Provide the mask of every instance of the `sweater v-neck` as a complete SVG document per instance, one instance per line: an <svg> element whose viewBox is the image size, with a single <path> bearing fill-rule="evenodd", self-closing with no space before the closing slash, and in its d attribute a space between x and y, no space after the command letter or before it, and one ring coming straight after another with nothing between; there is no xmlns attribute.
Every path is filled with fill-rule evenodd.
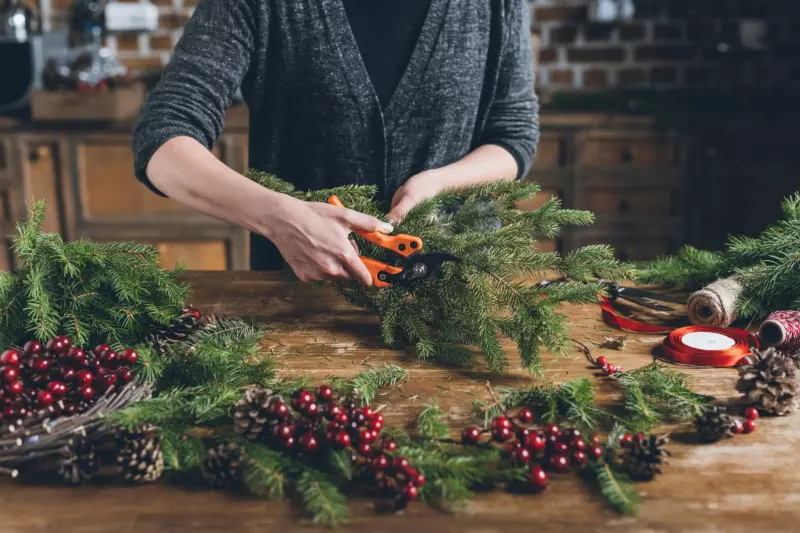
<svg viewBox="0 0 800 533"><path fill-rule="evenodd" d="M331 24L327 25L328 29L334 32L333 39L338 45L343 68L351 81L351 86L366 109L377 107L381 112L384 128L388 127L396 115L407 109L416 89L424 79L427 68L435 51L435 46L445 21L445 16L449 0L430 0L430 4L418 38L400 80L386 106L382 108L374 85L370 77L346 12L343 0L323 0Z"/></svg>

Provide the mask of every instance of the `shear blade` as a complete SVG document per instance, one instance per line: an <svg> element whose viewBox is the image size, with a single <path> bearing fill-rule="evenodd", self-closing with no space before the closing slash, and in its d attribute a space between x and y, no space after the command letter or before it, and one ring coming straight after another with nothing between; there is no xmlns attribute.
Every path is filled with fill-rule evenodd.
<svg viewBox="0 0 800 533"><path fill-rule="evenodd" d="M448 262L457 262L461 260L459 257L443 252L431 252L429 253L412 255L406 260L403 267L404 281L408 283L417 280L427 280L436 277L440 270L443 263Z"/></svg>

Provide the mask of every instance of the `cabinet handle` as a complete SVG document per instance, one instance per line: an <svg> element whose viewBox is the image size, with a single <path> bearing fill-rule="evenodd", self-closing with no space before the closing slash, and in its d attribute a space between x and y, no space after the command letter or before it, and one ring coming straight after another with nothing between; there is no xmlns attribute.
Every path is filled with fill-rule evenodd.
<svg viewBox="0 0 800 533"><path fill-rule="evenodd" d="M32 149L29 154L29 158L30 162L36 162L41 159L49 156L50 152L50 148L44 145L40 145Z"/></svg>

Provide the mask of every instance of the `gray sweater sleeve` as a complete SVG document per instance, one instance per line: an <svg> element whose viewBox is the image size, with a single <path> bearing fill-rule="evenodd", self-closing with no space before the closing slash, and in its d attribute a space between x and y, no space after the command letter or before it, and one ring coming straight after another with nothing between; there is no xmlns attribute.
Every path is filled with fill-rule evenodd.
<svg viewBox="0 0 800 533"><path fill-rule="evenodd" d="M508 150L517 161L519 169L518 178L524 177L532 165L539 137L539 104L534 89L533 58L530 28L530 12L527 0L507 0L506 5L506 37L500 66L498 84L481 139L481 144L493 144L501 146Z"/></svg>
<svg viewBox="0 0 800 533"><path fill-rule="evenodd" d="M153 154L167 141L177 136L187 136L195 139L209 149L213 147L222 130L225 112L246 75L254 49L256 15L253 11L253 0L200 0L198 5L156 87L149 93L147 102L143 108L133 134L134 165L137 178L157 193L162 194L152 186L146 174L146 168Z"/></svg>

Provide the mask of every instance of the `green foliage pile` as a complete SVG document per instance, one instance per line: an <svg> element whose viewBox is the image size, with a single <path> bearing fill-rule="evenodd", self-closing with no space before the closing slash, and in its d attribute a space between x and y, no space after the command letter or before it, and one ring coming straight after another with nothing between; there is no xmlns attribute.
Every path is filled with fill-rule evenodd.
<svg viewBox="0 0 800 533"><path fill-rule="evenodd" d="M636 278L643 283L666 284L696 289L723 277L736 276L745 288L737 303L740 317L747 319L762 319L775 310L800 309L800 192L783 200L782 209L784 218L755 237L731 236L723 251L704 251L686 245L677 256L664 258L643 264Z"/></svg>
<svg viewBox="0 0 800 533"><path fill-rule="evenodd" d="M563 226L585 226L594 222L591 212L562 209L559 199L552 199L532 212L516 209L518 202L534 197L541 190L536 183L498 182L473 187L448 191L420 203L395 228L395 232L419 236L424 242L424 252L447 252L462 258L460 262L445 264L440 278L433 282L406 287L394 286L376 291L348 283L339 283L340 292L352 305L368 309L380 316L380 330L386 344L393 347L412 347L419 358L463 366L473 363L473 347L480 348L492 372L503 372L509 364L499 338L504 335L516 341L524 368L534 371L541 370L541 350L545 348L556 354L564 354L568 345L564 316L556 311L559 303L595 303L601 290L600 284L585 282L595 274L610 279L626 279L632 272L614 259L613 252L607 245L588 246L562 256L554 252L538 252L535 247L538 238L554 238ZM380 201L374 186L346 186L314 191L298 191L291 185L267 174L250 172L249 177L263 186L308 201L324 202L335 193L346 207L385 219L389 206ZM569 282L540 287L529 281L531 275L542 274L569 277ZM387 251L362 240L358 241L362 254L380 260L387 260Z"/></svg>
<svg viewBox="0 0 800 533"><path fill-rule="evenodd" d="M44 201L32 205L28 219L18 226L18 233L13 242L13 250L22 266L11 272L0 272L0 345L21 344L33 338L44 341L61 334L69 335L75 345L84 346L107 343L118 349L136 344L154 327L170 325L180 314L189 291L187 285L177 280L181 270L169 271L160 268L157 252L153 247L123 242L100 244L84 241L66 242L58 235L41 231L45 215Z"/></svg>

